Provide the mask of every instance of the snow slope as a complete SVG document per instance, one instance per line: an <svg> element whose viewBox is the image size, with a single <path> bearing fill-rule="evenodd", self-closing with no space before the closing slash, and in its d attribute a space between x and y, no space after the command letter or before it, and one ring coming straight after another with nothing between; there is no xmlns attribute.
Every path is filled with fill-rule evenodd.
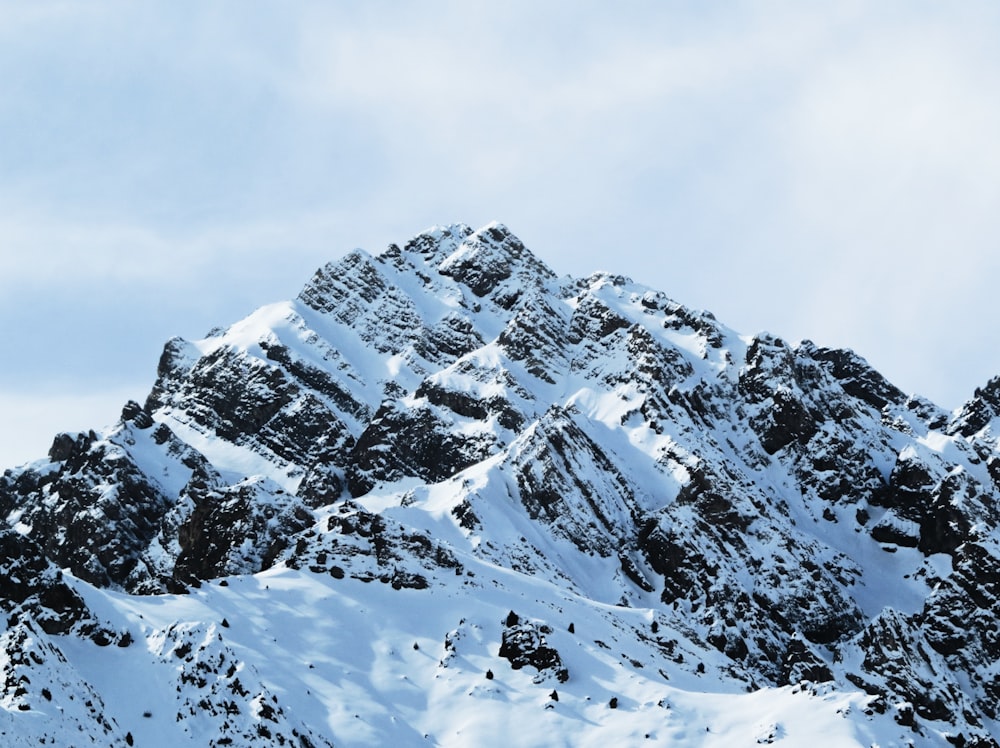
<svg viewBox="0 0 1000 748"><path fill-rule="evenodd" d="M526 746L632 744L701 746L747 746L778 739L789 745L905 745L913 734L886 715L866 714L868 698L857 692L844 693L827 686L792 686L747 693L735 683L711 675L669 674L672 660L636 632L657 640L648 630L657 613L650 609L616 609L565 593L543 581L477 564L474 589L457 587L445 580L418 591L279 568L251 576L214 581L184 596L136 597L79 586L93 611L131 632L135 643L126 648L104 648L84 639L69 638L56 642L71 671L101 695L104 715L121 741L127 733L141 746L209 745L227 735L248 745L262 744L262 728L274 734L289 724L319 746L324 738L340 746L401 745L522 745ZM553 630L546 638L558 650L570 675L565 682L526 667L516 671L498 654L505 622L512 609L523 619L546 622ZM23 724L31 714L57 736L53 712L68 702L65 695L37 703L6 734L36 745L35 734ZM674 652L711 661L720 654L683 643ZM282 720L261 717L261 707L276 697ZM225 676L232 665L246 692L233 691ZM224 719L208 708L220 698L230 705ZM191 647L190 661L177 655L186 644ZM660 629L660 641L675 632ZM209 681L201 687L190 673Z"/></svg>

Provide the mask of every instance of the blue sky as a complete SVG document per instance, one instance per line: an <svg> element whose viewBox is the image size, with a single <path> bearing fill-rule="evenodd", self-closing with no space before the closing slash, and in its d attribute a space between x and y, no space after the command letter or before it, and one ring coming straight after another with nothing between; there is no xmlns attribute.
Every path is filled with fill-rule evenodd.
<svg viewBox="0 0 1000 748"><path fill-rule="evenodd" d="M994 327L1000 231L1000 10L989 2L721 2L379 2L0 2L0 328L5 346L0 376L0 467L43 455L56 431L100 427L115 420L125 398L142 399L151 386L160 349L168 336L201 337L212 327L233 322L263 303L293 296L315 267L358 246L376 252L435 223L503 221L557 272L578 275L604 268L629 275L746 333L761 331L857 350L898 385L952 409L1000 370Z"/></svg>

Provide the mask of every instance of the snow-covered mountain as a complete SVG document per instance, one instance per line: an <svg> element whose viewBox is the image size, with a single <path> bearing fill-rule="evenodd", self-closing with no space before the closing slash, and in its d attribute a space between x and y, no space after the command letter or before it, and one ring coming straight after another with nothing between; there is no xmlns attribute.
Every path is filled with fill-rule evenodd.
<svg viewBox="0 0 1000 748"><path fill-rule="evenodd" d="M859 745L996 746L1000 728L1000 377L952 414L900 391L855 354L766 335L746 336L629 279L605 273L560 279L503 226L435 228L373 257L360 250L320 269L293 301L269 305L200 341L169 340L147 402L125 404L120 422L106 431L57 435L47 458L5 472L0 482L0 604L4 611L0 737L2 745L337 745Z"/></svg>

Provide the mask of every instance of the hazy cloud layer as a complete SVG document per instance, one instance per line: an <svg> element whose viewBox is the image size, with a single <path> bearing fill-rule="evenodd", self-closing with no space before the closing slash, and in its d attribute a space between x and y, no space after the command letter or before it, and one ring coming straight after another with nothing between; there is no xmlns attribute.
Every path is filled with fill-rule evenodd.
<svg viewBox="0 0 1000 748"><path fill-rule="evenodd" d="M693 306L709 308L732 327L854 348L901 386L953 408L1000 369L1000 354L992 335L1000 204L1000 51L1000 11L985 1L946 7L926 2L765 3L480 3L45 2L0 4L0 328L6 344L0 375L0 419L32 432L41 448L0 447L0 464L33 456L72 418L73 397L149 389L161 345L169 335L201 336L213 325L230 323L261 303L293 296L315 266L360 245L374 252L435 223L504 221L558 272L582 275L600 268L624 272Z"/></svg>

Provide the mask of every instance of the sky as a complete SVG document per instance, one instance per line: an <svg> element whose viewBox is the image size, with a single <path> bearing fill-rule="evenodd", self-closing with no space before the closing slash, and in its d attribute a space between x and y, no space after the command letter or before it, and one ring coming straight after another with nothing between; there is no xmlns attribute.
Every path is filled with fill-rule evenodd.
<svg viewBox="0 0 1000 748"><path fill-rule="evenodd" d="M503 222L557 273L579 276L601 269L625 274L748 334L762 331L856 351L902 389L955 409L1000 370L994 323L1000 263L1000 5L982 0L950 4L911 0L796 2L563 1L263 2L0 1L0 469L45 455L55 433L111 425L127 399L145 399L164 341L176 335L195 340L271 301L293 298L315 268L359 246L374 254L435 224Z"/></svg>

